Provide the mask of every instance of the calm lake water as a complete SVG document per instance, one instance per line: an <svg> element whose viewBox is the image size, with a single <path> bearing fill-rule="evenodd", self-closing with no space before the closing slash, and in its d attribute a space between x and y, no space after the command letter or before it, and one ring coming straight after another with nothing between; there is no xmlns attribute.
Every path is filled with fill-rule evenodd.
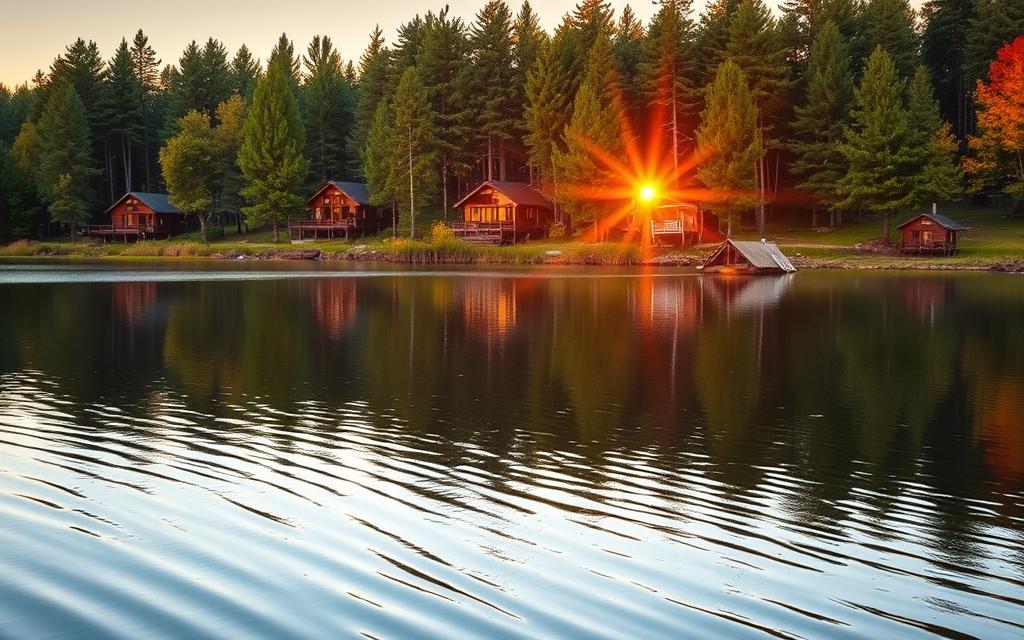
<svg viewBox="0 0 1024 640"><path fill-rule="evenodd" d="M1000 275L910 275L807 272L780 278L714 278L673 271L328 271L313 265L263 267L217 263L142 266L0 265L0 638L344 638L582 638L1024 638L1024 279Z"/></svg>

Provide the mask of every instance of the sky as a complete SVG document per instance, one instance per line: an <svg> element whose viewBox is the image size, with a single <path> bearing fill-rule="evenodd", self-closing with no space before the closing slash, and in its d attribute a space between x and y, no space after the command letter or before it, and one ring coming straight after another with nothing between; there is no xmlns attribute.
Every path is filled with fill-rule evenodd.
<svg viewBox="0 0 1024 640"><path fill-rule="evenodd" d="M109 59L123 36L129 40L140 27L146 33L164 64L176 62L185 46L193 39L202 42L212 36L224 42L232 54L243 42L264 61L283 30L295 42L297 51L304 51L314 34L327 34L345 59L357 60L375 24L379 24L390 42L398 26L416 14L443 7L444 0L397 0L137 0L0 0L0 83L12 86L30 80L38 69L46 70L57 55L77 37L96 41L104 57ZM544 27L550 31L577 0L530 0ZM452 13L470 22L485 0L448 0ZM638 16L647 21L657 7L652 0L634 0L630 3ZM618 15L627 0L610 0ZM520 0L507 0L515 12ZM704 0L694 0L695 9L703 8ZM773 6L778 0L767 0Z"/></svg>

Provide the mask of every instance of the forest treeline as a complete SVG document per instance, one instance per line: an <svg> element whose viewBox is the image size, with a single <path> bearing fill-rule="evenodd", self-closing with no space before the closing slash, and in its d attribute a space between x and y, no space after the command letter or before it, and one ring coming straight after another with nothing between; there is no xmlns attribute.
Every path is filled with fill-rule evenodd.
<svg viewBox="0 0 1024 640"><path fill-rule="evenodd" d="M775 13L761 0L713 0L697 15L689 0L662 0L646 25L627 6L617 15L603 0L581 0L549 34L527 0L517 11L500 0L490 0L468 24L445 8L410 18L389 44L378 26L358 61L344 61L328 35L316 36L303 51L283 33L264 63L245 45L232 54L219 40L192 41L174 63L164 64L141 29L106 61L95 42L78 39L28 84L0 89L0 240L38 236L97 218L106 206L126 191L167 191L178 207L196 213L203 227L217 217L277 228L290 216L301 215L305 196L323 180L366 180L374 205L397 208L404 230L444 216L456 197L484 179L529 181L550 194L569 228L609 213L626 179L657 178L730 217L752 210L759 229L774 210L801 208L813 213L812 224L835 223L849 210L889 218L905 209L983 189L1024 195L1024 169L1019 160L1024 141L1017 89L1024 85L1024 41L1010 44L1024 32L1024 0L928 0L919 13L905 0L786 0Z"/></svg>

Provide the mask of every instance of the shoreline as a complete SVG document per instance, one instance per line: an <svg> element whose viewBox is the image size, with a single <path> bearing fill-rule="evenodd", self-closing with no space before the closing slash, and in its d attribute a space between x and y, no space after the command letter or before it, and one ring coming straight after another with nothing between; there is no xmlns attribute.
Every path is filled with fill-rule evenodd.
<svg viewBox="0 0 1024 640"><path fill-rule="evenodd" d="M91 260L110 261L144 259L189 260L197 259L254 262L265 261L368 262L419 265L508 265L539 266L543 265L685 267L698 267L712 248L708 245L679 250L662 251L650 256L643 256L636 245L605 244L591 245L568 243L557 245L478 246L461 243L446 243L435 245L427 242L404 240L380 245L273 246L238 243L223 245L192 242L156 244L114 245L61 242L21 243L0 248L0 259L29 260ZM820 255L804 255L799 247L783 246L783 250L799 270L928 271L959 271L1024 273L1024 249L1019 255L922 257L863 252L843 247L829 248L817 247L814 252Z"/></svg>

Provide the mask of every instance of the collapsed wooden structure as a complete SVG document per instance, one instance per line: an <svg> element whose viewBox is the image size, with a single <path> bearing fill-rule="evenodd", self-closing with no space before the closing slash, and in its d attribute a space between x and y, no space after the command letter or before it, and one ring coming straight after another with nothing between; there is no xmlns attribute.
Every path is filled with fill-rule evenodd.
<svg viewBox="0 0 1024 640"><path fill-rule="evenodd" d="M291 240L348 238L381 232L387 225L384 220L380 209L371 204L366 183L330 181L320 186L308 200L306 204L310 212L310 218L290 220L288 224L288 235Z"/></svg>
<svg viewBox="0 0 1024 640"><path fill-rule="evenodd" d="M764 240L759 241L740 241L727 239L708 257L700 268L703 272L761 274L795 273L796 268L774 243L770 243Z"/></svg>
<svg viewBox="0 0 1024 640"><path fill-rule="evenodd" d="M898 226L901 233L901 240L899 248L902 253L910 253L952 255L958 252L957 242L959 233L968 230L968 228L949 218L938 213L935 207L932 212L920 214Z"/></svg>
<svg viewBox="0 0 1024 640"><path fill-rule="evenodd" d="M187 230L185 213L170 203L167 194L140 192L128 192L115 201L104 213L110 216L111 224L89 225L85 229L88 236L108 241L136 241L169 237Z"/></svg>
<svg viewBox="0 0 1024 640"><path fill-rule="evenodd" d="M462 209L462 221L448 224L457 237L468 242L484 244L500 244L513 243L532 238L541 238L547 235L554 209L553 204L540 192L525 183L498 181L485 181L470 191L461 199L453 205L453 209Z"/></svg>

